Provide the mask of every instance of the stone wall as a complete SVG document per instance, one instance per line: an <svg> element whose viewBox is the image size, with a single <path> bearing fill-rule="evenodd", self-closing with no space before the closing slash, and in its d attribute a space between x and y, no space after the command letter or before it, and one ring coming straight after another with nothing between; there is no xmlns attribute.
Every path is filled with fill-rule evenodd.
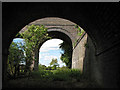
<svg viewBox="0 0 120 90"><path fill-rule="evenodd" d="M68 20L62 18L54 17L48 17L50 18L46 17L48 18L39 19L32 22L27 25L33 25L31 24L38 25L44 25L47 29L48 27L48 32L55 31L59 31L64 33L69 36L70 40L71 38L72 43L76 43L74 42L80 38L81 37L77 35L77 31L78 32L76 27L75 29L75 26L76 24ZM27 28L26 26L20 30L20 33L24 32Z"/></svg>
<svg viewBox="0 0 120 90"><path fill-rule="evenodd" d="M2 5L2 9L3 13L2 14L3 18L2 27L3 31L2 32L2 62L3 60L2 64L3 76L2 74L3 81L3 88L5 88L4 83L7 83L6 76L7 64L7 59L9 46L16 34L26 25L32 21L46 17L60 17L71 21L81 26L87 33L89 35L96 46L96 56L93 51L95 50L93 46L93 50L92 52L92 48L88 48L89 54L85 54L92 58L88 60L87 61L85 67L87 67L87 69L86 70L90 72L91 77L95 78L96 81L104 87L120 87L120 74L119 70L120 66L120 35L119 22L120 24L119 15L119 3L108 3L110 4L104 3L105 4L97 3L92 4L84 3L68 3L66 6L66 3L58 4L60 3L35 3L27 3L27 6L26 3L3 3ZM75 12L77 11L81 13L79 13ZM7 12L10 11L11 13ZM89 42L89 37L88 40ZM94 55L92 56L89 55Z"/></svg>
<svg viewBox="0 0 120 90"><path fill-rule="evenodd" d="M77 45L73 51L72 66L72 68L79 69L83 72L84 77L88 78L88 79L96 82L99 86L104 86L102 85L103 77L101 71L101 67L103 67L100 62L95 54L95 47L90 37L86 34Z"/></svg>
<svg viewBox="0 0 120 90"><path fill-rule="evenodd" d="M86 42L87 46L85 50L85 56L83 62L83 73L85 77L91 79L89 80L94 80L95 82L97 79L99 84L99 80L100 82L102 77L100 72L98 71L100 71L99 66L99 62L97 61L97 57L95 55L95 46L94 46L92 41L90 37L88 35L87 40Z"/></svg>
<svg viewBox="0 0 120 90"><path fill-rule="evenodd" d="M85 77L91 80L94 80L100 87L109 88L107 87L112 88L119 87L120 81L117 81L120 79L119 76L119 67L120 69L119 62L120 64L119 57L120 59L119 55L118 57L120 49L119 45L113 48L106 52L101 53L100 55L96 55L95 53L96 51L95 46L94 46L92 41L90 37L88 35L87 39L87 43L88 47L85 50L85 57L83 61L83 73ZM115 56L117 57L114 57Z"/></svg>
<svg viewBox="0 0 120 90"><path fill-rule="evenodd" d="M87 34L84 34L86 35L82 38L81 39L79 43L77 45L73 50L72 61L72 68L79 69L82 71L83 69L83 60L85 56L85 45L87 38Z"/></svg>

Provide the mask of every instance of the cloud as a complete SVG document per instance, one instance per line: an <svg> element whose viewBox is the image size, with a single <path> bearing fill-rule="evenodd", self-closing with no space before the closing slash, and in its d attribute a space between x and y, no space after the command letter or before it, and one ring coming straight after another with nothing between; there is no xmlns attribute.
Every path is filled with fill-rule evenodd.
<svg viewBox="0 0 120 90"><path fill-rule="evenodd" d="M40 62L43 61L47 61L51 62L53 58L56 59L58 59L58 57L53 55L51 55L48 53L42 53L44 54L39 54L39 58Z"/></svg>
<svg viewBox="0 0 120 90"><path fill-rule="evenodd" d="M64 64L63 63L60 59L58 63L60 64Z"/></svg>
<svg viewBox="0 0 120 90"><path fill-rule="evenodd" d="M49 66L51 61L52 61L53 58L57 58L58 62L60 65L61 68L64 64L65 67L65 63L63 63L60 59L61 53L60 55L61 49L59 48L59 44L63 42L62 40L57 39L53 39L51 40L46 41L42 46L41 45L39 56L40 54L39 59L39 63L43 64L44 65Z"/></svg>
<svg viewBox="0 0 120 90"><path fill-rule="evenodd" d="M59 47L41 47L40 52L47 52L51 50L59 50Z"/></svg>
<svg viewBox="0 0 120 90"><path fill-rule="evenodd" d="M60 43L64 42L62 40L58 39L53 39L46 41L43 45L43 47L57 47Z"/></svg>
<svg viewBox="0 0 120 90"><path fill-rule="evenodd" d="M40 51L41 52L47 52L51 50L58 50L59 48L59 44L63 42L62 40L58 39L52 39L47 41L41 46Z"/></svg>
<svg viewBox="0 0 120 90"><path fill-rule="evenodd" d="M42 54L40 60L39 58L39 63L40 63L44 65L49 66L51 61L52 61L53 57L54 59L58 57L56 56L51 55L49 56L43 56L42 58Z"/></svg>
<svg viewBox="0 0 120 90"><path fill-rule="evenodd" d="M57 56L51 56L53 55L49 56L46 56L45 55L44 60L51 60L54 59L52 58L57 59Z"/></svg>
<svg viewBox="0 0 120 90"><path fill-rule="evenodd" d="M15 38L14 37L13 42L18 43L22 43L24 46L25 42L24 39L20 38Z"/></svg>

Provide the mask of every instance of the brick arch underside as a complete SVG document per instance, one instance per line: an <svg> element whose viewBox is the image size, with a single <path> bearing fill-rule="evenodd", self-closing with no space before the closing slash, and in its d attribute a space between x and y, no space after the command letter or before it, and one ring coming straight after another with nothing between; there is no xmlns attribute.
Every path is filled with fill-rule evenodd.
<svg viewBox="0 0 120 90"><path fill-rule="evenodd" d="M119 70L119 63L120 65L119 59L120 47L120 43L119 16L119 6L120 5L111 3L109 4L105 4L107 3L102 4L94 3L95 4L81 3L48 3L3 3L2 8L3 6L3 11L2 15L3 20L2 25L3 23L2 51L2 55L3 63L2 61L3 77L3 82L6 83L5 79L6 73L6 65L8 53L8 49L10 44L15 36L19 31L22 28L29 23L35 20L46 17L58 17L66 19L71 21L79 25L85 30L92 40L96 49L96 58L95 62L91 64L91 69L95 68L97 72L97 75L94 70L92 71L93 70L89 71L96 77L94 77L97 82L103 87L119 87L120 81L119 82L120 77ZM97 66L98 68L94 67ZM4 83L3 86L4 88Z"/></svg>
<svg viewBox="0 0 120 90"><path fill-rule="evenodd" d="M52 39L57 38L55 39L60 39L64 41L70 45L72 50L73 48L72 41L70 37L63 32L56 30L57 31L53 30L54 31L51 30L47 32L49 33L48 34L51 38ZM48 39L39 44L39 47L41 47L41 45L46 41L50 39Z"/></svg>

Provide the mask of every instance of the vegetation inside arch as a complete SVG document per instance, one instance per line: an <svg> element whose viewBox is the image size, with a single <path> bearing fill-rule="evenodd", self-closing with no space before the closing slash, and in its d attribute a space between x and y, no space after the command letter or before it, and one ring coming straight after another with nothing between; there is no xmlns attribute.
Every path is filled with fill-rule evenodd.
<svg viewBox="0 0 120 90"><path fill-rule="evenodd" d="M63 53L62 54L60 58L66 65L68 68L71 68L72 64L72 51L71 53L72 49L68 43L64 42L60 44L60 48L65 52Z"/></svg>
<svg viewBox="0 0 120 90"><path fill-rule="evenodd" d="M51 38L49 37L48 36L47 32L47 28L45 28L42 24L41 26L35 25L30 25L32 26L27 26L27 30L26 31L22 33L19 33L15 36L18 37L22 37L24 40L24 44L20 43L12 42L9 49L8 64L8 77L10 78L14 78L19 77L19 74L21 70L20 69L20 68L25 69L21 71L25 71L24 72L23 74L28 75L29 72L29 75L32 69L31 65L33 64L33 60L34 61L37 59L33 56L35 56L35 50L39 48L38 47L39 43L46 39ZM24 59L25 65L20 65L20 61L23 61Z"/></svg>
<svg viewBox="0 0 120 90"><path fill-rule="evenodd" d="M41 26L35 25L29 25L31 26L27 26L27 30L25 32L16 34L16 37L20 37L24 40L25 44L12 42L9 49L8 64L7 72L8 76L8 82L6 86L6 87L13 88L47 88L51 87L56 88L62 87L67 88L71 88L92 87L96 87L96 86L91 84L94 84L83 77L81 71L76 69L70 69L71 66L70 61L72 55L69 53L70 47L65 42L61 43L60 48L65 51L64 52L61 57L61 60L66 63L66 65L67 67L56 68L55 62L56 63L57 63L56 60L53 59L51 63L51 65L55 66L55 68L53 69L46 69L43 65L39 65L39 69L36 71L34 71L34 69L33 65L36 61L35 55L35 51L39 48L39 43L43 42L43 41L52 38L48 36L47 29L42 24ZM23 62L24 64L20 63Z"/></svg>

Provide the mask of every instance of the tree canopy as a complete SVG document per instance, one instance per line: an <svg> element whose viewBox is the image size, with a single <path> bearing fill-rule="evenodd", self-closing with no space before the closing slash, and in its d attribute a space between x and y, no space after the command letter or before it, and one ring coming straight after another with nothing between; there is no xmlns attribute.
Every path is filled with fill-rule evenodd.
<svg viewBox="0 0 120 90"><path fill-rule="evenodd" d="M20 63L25 61L24 50L23 49L24 45L23 47L22 43L18 43L12 42L9 48L8 63L7 61L8 67L8 72L11 76L12 75L16 74L15 70L19 65Z"/></svg>
<svg viewBox="0 0 120 90"><path fill-rule="evenodd" d="M50 63L50 67L52 65L55 70L57 65L58 67L59 65L57 59L54 59L54 57Z"/></svg>
<svg viewBox="0 0 120 90"><path fill-rule="evenodd" d="M16 71L15 69L16 67L14 66L19 66L20 61L23 61L23 59L25 63L26 61L26 70L30 71L31 65L33 61L34 59L34 61L36 60L35 55L35 49L36 51L39 47L40 42L41 43L45 40L51 38L48 35L47 31L47 27L46 29L42 24L41 26L37 25L30 25L25 27L27 27L27 31L26 29L25 31L21 33L19 32L16 36L16 37L20 37L23 38L25 43L24 44L20 43L16 43L12 42L9 49L8 64L8 73L10 70L10 73L14 73Z"/></svg>
<svg viewBox="0 0 120 90"><path fill-rule="evenodd" d="M70 45L67 43L63 41L63 43L61 43L59 48L60 48L65 52L63 53L62 54L60 58L66 65L68 68L71 68L72 59L71 61L72 58L71 55L72 57L71 49Z"/></svg>

